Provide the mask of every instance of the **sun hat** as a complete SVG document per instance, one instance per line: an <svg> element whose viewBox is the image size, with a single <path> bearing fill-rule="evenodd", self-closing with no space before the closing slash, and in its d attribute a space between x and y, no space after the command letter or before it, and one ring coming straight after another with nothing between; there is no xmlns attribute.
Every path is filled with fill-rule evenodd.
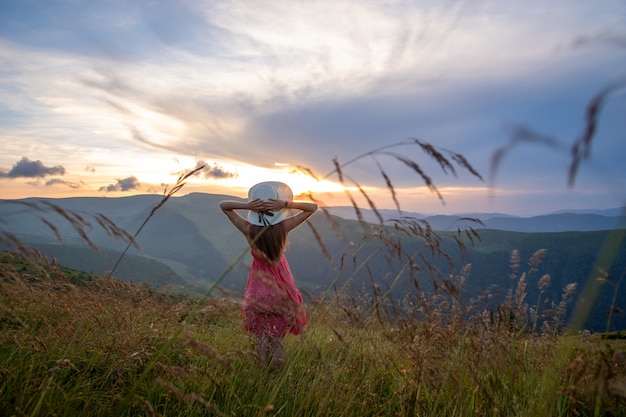
<svg viewBox="0 0 626 417"><path fill-rule="evenodd" d="M284 201L291 202L293 198L293 193L291 189L288 185L281 182L270 181L256 184L249 189L248 196L249 200L260 199L264 201L271 199L276 199ZM280 223L286 216L289 211L288 209L282 209L278 211L269 211L259 212L251 210L248 212L247 219L250 223L260 226L272 225Z"/></svg>

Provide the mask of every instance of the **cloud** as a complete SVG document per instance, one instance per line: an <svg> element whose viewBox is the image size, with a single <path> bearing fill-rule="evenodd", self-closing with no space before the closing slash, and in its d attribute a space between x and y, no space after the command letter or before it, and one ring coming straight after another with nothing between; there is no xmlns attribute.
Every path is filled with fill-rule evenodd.
<svg viewBox="0 0 626 417"><path fill-rule="evenodd" d="M115 184L111 184L99 188L99 191L113 192L118 191L128 191L142 188L137 178L133 176L122 179L117 179Z"/></svg>
<svg viewBox="0 0 626 417"><path fill-rule="evenodd" d="M78 189L80 188L80 184L56 178L49 180L45 183L45 186L63 185L73 189Z"/></svg>
<svg viewBox="0 0 626 417"><path fill-rule="evenodd" d="M22 177L27 178L42 178L51 175L65 175L65 168L62 166L46 167L40 160L32 161L25 157L24 157L14 165L8 172L0 171L0 177L9 178L18 178Z"/></svg>
<svg viewBox="0 0 626 417"><path fill-rule="evenodd" d="M204 168L198 171L198 175L205 179L209 179L211 178L216 179L235 178L239 175L235 172L231 172L226 169L222 166L214 162L212 166L204 161L200 160L197 164L197 167L204 165Z"/></svg>

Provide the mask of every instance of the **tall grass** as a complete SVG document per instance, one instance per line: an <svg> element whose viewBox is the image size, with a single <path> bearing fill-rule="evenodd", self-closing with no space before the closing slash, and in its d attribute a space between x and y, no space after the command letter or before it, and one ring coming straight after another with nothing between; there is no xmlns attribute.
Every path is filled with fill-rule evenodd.
<svg viewBox="0 0 626 417"><path fill-rule="evenodd" d="M597 336L563 335L554 332L534 333L513 325L503 316L487 314L473 304L460 302L449 289L418 300L405 300L404 316L396 316L393 322L380 315L365 314L358 316L345 304L356 302L344 296L308 306L311 324L305 336L287 339L287 364L277 372L260 366L253 354L252 341L242 333L239 303L211 298L201 300L159 292L97 276L75 282L41 274L20 258L6 255L2 263L0 327L0 415L79 415L102 416L124 415L347 416L363 415L416 416L512 416L620 415L626 411L623 401L626 378L626 357L623 343L602 341ZM456 284L469 277L457 276Z"/></svg>

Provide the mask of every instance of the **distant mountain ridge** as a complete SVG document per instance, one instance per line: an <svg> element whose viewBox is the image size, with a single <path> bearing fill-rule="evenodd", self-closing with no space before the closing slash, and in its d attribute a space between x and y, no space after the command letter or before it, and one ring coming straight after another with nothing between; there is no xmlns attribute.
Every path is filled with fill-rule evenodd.
<svg viewBox="0 0 626 417"><path fill-rule="evenodd" d="M610 230L626 228L626 217L622 208L601 210L566 210L530 217L522 217L499 213L473 213L450 215L427 215L419 213L406 212L400 213L396 210L377 210L386 223L393 223L394 218L411 217L428 222L434 230L454 230L459 227L469 226L478 229L489 229L532 233L545 232L588 231ZM328 207L330 213L346 219L358 220L355 209L351 206ZM363 220L370 223L379 223L379 218L372 209L360 209ZM467 220L467 218L478 219L483 223Z"/></svg>

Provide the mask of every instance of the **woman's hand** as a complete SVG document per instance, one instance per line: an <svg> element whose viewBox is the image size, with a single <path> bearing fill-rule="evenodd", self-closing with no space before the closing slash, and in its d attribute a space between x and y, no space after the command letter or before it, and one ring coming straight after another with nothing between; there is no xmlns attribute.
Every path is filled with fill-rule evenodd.
<svg viewBox="0 0 626 417"><path fill-rule="evenodd" d="M267 209L266 207L268 203L260 199L255 199L253 200L252 200L247 203L247 207L249 210L258 211L266 211Z"/></svg>
<svg viewBox="0 0 626 417"><path fill-rule="evenodd" d="M262 212L265 211L278 211L286 208L286 201L277 199L270 199L266 201L260 199L256 199L248 202L246 208L250 210Z"/></svg>
<svg viewBox="0 0 626 417"><path fill-rule="evenodd" d="M267 208L267 210L278 211L287 208L287 202L283 200L275 199L268 199L270 200L266 202Z"/></svg>

